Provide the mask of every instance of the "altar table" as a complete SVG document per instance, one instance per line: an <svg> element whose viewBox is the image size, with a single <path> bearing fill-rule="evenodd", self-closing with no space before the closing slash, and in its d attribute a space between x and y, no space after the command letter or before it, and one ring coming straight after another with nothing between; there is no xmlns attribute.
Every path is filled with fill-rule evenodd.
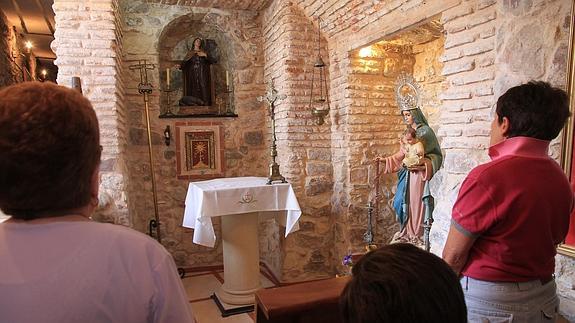
<svg viewBox="0 0 575 323"><path fill-rule="evenodd" d="M285 226L285 236L299 229L298 220L301 215L301 211L293 189L289 183L266 185L267 177L237 177L211 180L190 183L186 197L183 226L194 229L193 242L208 247L214 247L216 239L211 218L221 215L224 269L224 283L217 293L218 297L226 303L237 305L254 304L254 292L260 288L259 273L259 255L258 224L260 218L275 218L281 225Z"/></svg>

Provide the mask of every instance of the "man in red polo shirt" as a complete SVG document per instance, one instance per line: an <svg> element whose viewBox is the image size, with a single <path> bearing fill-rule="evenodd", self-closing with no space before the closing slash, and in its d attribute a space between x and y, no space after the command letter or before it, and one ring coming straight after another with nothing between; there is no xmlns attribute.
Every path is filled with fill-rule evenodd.
<svg viewBox="0 0 575 323"><path fill-rule="evenodd" d="M573 192L567 178L560 167L548 154L549 142L559 134L569 114L568 97L564 91L543 82L531 82L510 89L498 99L495 116L491 128L490 162L474 168L463 182L452 211L452 223L442 257L456 273L462 275L461 281L467 304L469 322L542 322L546 319L553 320L556 315L559 302L553 277L557 244L561 243L565 237L569 226L569 217L574 204Z"/></svg>

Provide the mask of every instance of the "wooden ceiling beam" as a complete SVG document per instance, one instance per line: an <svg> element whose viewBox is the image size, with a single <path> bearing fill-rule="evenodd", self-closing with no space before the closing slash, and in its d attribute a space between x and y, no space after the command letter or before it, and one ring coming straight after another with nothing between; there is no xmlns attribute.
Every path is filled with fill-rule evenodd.
<svg viewBox="0 0 575 323"><path fill-rule="evenodd" d="M49 19L49 15L44 6L41 2L40 0L35 0L36 5L39 7L42 12L43 17L46 24L51 33L54 34L55 30L55 29L50 20Z"/></svg>
<svg viewBox="0 0 575 323"><path fill-rule="evenodd" d="M21 10L16 0L11 0L11 2L18 17L22 30L24 33L28 33Z"/></svg>

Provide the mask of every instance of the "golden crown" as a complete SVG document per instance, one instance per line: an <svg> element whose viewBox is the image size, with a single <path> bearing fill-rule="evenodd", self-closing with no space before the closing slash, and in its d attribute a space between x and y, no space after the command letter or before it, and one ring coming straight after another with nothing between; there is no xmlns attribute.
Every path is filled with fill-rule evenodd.
<svg viewBox="0 0 575 323"><path fill-rule="evenodd" d="M411 110L417 108L420 104L420 97L421 89L418 83L416 83L413 76L404 72L402 72L398 77L396 81L396 85L395 92L396 100L400 111Z"/></svg>

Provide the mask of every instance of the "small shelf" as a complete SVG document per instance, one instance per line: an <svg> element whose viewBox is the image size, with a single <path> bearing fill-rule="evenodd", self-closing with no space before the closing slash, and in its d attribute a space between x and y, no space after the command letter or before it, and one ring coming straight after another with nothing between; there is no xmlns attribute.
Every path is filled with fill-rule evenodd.
<svg viewBox="0 0 575 323"><path fill-rule="evenodd" d="M174 114L170 115L161 115L157 116L161 119L180 118L236 118L239 116L236 114L220 114L222 115L214 114L186 114L182 115L178 114Z"/></svg>

